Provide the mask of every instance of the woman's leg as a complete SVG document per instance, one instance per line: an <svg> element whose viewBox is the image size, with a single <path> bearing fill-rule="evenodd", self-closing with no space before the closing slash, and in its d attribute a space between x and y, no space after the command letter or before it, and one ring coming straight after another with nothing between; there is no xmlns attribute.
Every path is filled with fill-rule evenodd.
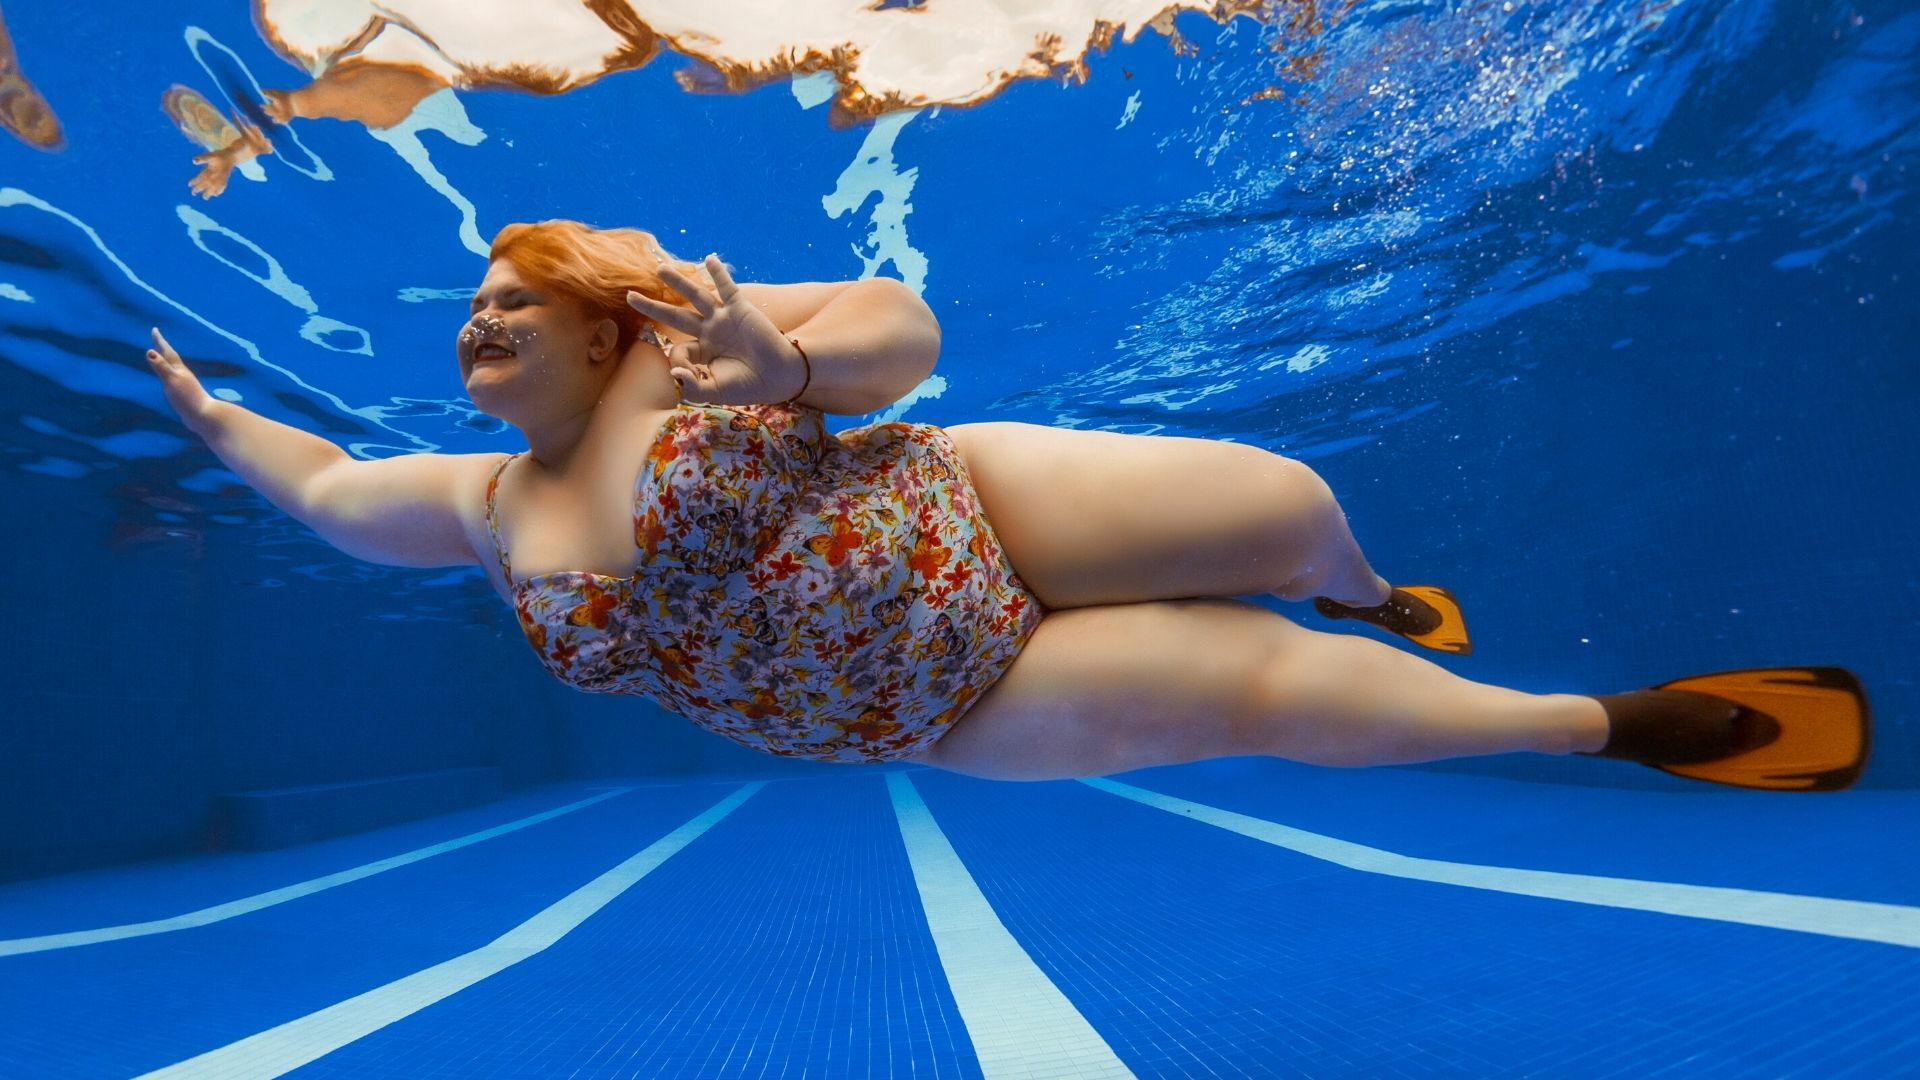
<svg viewBox="0 0 1920 1080"><path fill-rule="evenodd" d="M1327 766L1358 767L1521 751L1561 754L1601 748L1609 733L1605 710L1592 696L1532 694L1464 680L1419 657L1367 638L1308 630L1263 607L1233 599L1198 598L1076 608L1049 613L1013 665L920 761L944 769L992 779L1037 780L1093 776L1225 756L1267 755Z"/></svg>
<svg viewBox="0 0 1920 1080"><path fill-rule="evenodd" d="M1385 603L1391 592L1391 585L1372 568L1351 531L1347 518L1331 491L1327 490L1318 514L1302 517L1313 538L1308 548L1312 553L1293 577L1269 593L1279 599L1295 602L1324 597L1353 607L1368 607Z"/></svg>
<svg viewBox="0 0 1920 1080"><path fill-rule="evenodd" d="M1050 611L1192 597L1233 597L1271 593L1289 601L1321 596L1359 607L1387 600L1389 587L1366 563L1330 486L1311 467L1254 446L1200 438L1134 435L1001 421L956 425L945 429L965 465L982 508L1021 579Z"/></svg>
<svg viewBox="0 0 1920 1080"><path fill-rule="evenodd" d="M1356 635L1324 633L1297 627L1284 660L1273 667L1266 702L1279 755L1338 768L1415 763L1457 757L1528 751L1560 754L1600 750L1607 742L1610 722L1596 697L1573 694L1536 694L1470 681L1401 648Z"/></svg>

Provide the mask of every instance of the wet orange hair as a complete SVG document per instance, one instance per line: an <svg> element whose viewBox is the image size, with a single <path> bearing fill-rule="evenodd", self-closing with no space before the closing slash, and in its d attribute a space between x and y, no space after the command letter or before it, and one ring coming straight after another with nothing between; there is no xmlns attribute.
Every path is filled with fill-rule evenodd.
<svg viewBox="0 0 1920 1080"><path fill-rule="evenodd" d="M651 232L633 228L598 229L573 220L552 219L538 222L508 224L499 230L490 246L489 261L505 258L528 282L574 301L590 322L611 317L619 327L615 353L621 356L652 321L633 308L626 300L627 290L660 301L691 309L691 305L658 275L663 264L710 288L713 284L702 265L682 260L665 251Z"/></svg>

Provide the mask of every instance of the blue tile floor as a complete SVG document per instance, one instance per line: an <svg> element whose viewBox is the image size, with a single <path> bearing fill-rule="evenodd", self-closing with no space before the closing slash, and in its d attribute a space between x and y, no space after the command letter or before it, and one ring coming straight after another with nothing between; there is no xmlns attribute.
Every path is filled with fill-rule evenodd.
<svg viewBox="0 0 1920 1080"><path fill-rule="evenodd" d="M1405 769L1334 770L1247 757L1080 782L994 783L918 768L772 781L555 784L460 813L289 850L145 863L0 887L0 1077L210 1076L473 1077L1920 1077L1920 792L1758 793L1692 784L1671 792L1561 786Z"/></svg>

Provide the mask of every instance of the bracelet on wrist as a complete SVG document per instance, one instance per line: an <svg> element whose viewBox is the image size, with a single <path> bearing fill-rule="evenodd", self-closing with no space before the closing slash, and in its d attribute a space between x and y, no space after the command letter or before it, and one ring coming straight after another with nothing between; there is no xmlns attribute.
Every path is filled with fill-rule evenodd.
<svg viewBox="0 0 1920 1080"><path fill-rule="evenodd" d="M796 338L788 337L789 341L801 355L806 373L802 388L791 398L780 404L791 405L798 403L798 398L804 395L811 382L811 365L806 353Z"/></svg>

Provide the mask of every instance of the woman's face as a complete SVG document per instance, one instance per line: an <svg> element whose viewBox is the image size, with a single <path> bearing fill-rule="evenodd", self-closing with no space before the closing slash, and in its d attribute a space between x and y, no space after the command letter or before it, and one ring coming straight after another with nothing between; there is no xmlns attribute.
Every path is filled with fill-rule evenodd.
<svg viewBox="0 0 1920 1080"><path fill-rule="evenodd" d="M463 383L479 409L512 422L530 421L555 410L563 412L583 398L592 401L610 371L618 326L609 318L591 326L571 300L526 281L506 258L493 261L470 302L470 318L457 337L457 351Z"/></svg>

